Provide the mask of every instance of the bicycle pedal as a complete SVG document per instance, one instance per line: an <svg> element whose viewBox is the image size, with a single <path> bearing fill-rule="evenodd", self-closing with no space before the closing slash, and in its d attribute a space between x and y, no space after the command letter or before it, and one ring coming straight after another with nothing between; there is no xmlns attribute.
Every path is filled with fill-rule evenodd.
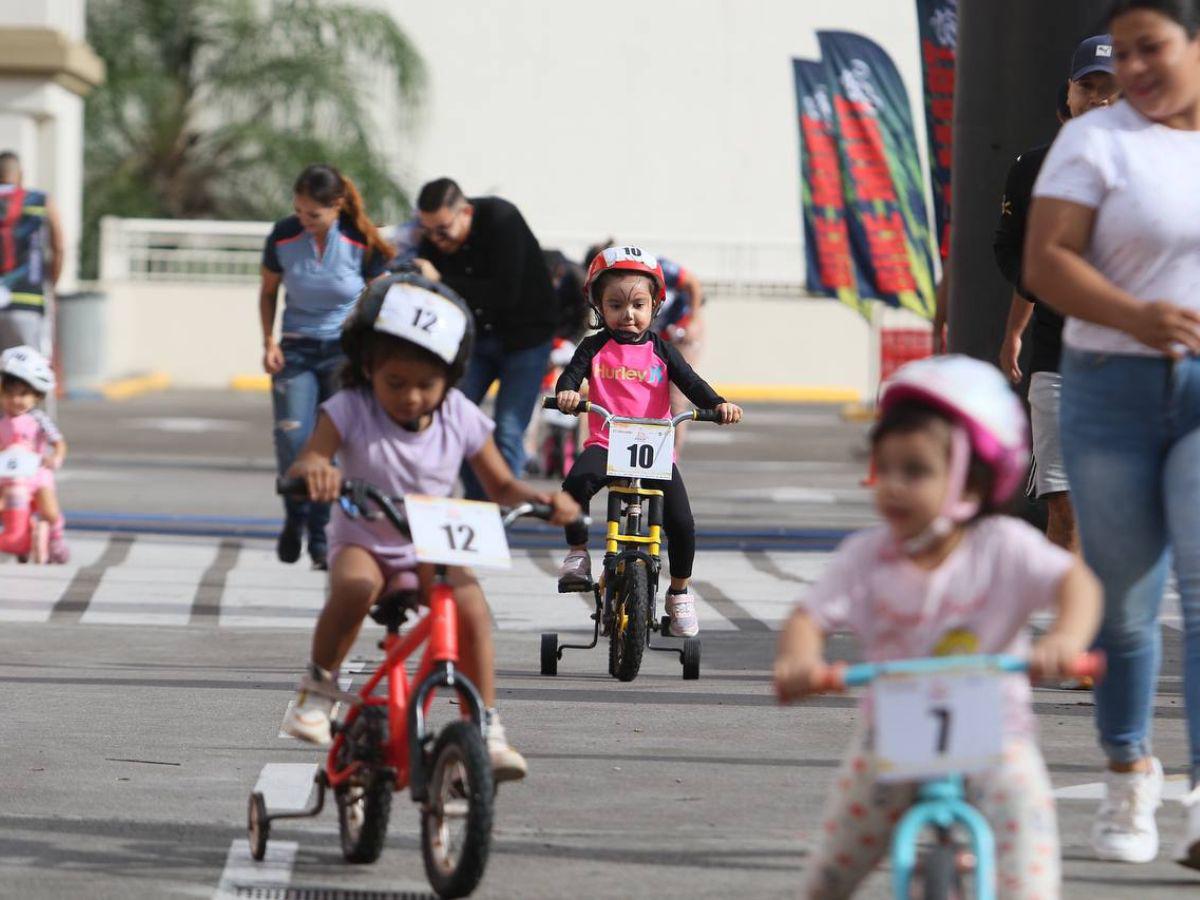
<svg viewBox="0 0 1200 900"><path fill-rule="evenodd" d="M569 593L591 593L594 589L593 584L590 580L586 582L571 582L564 584L560 582L558 585L558 593L562 594Z"/></svg>

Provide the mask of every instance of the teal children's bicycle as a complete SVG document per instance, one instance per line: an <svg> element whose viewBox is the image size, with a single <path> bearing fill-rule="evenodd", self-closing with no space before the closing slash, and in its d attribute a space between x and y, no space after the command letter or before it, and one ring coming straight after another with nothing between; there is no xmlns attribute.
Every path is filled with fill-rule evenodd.
<svg viewBox="0 0 1200 900"><path fill-rule="evenodd" d="M964 776L990 768L998 761L1002 747L1001 722L997 710L1001 677L1008 673L1028 673L1028 660L1012 655L960 655L830 667L820 691L833 692L874 683L874 752L881 780L919 782L916 799L898 823L892 837L890 852L893 896L905 900L953 900L970 896L978 900L996 900L995 837L985 817L966 800ZM1105 666L1102 653L1083 654L1069 672L1073 677L1100 677ZM965 832L968 846L962 846L959 835ZM923 837L931 831L933 841L922 843Z"/></svg>

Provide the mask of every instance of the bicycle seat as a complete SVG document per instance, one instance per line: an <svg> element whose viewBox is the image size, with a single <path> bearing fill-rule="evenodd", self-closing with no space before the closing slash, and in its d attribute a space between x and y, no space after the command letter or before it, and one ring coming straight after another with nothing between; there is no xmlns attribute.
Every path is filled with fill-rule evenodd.
<svg viewBox="0 0 1200 900"><path fill-rule="evenodd" d="M388 628L397 628L405 622L408 612L416 609L419 604L419 580L415 570L404 570L393 575L386 585L380 597L371 608L369 614L374 621Z"/></svg>

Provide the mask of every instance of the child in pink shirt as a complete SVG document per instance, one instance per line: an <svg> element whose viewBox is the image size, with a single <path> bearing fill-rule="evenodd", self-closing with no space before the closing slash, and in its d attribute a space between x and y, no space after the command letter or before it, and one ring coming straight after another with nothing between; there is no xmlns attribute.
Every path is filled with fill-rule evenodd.
<svg viewBox="0 0 1200 900"><path fill-rule="evenodd" d="M824 635L834 631L853 631L865 659L873 662L954 654L1003 653L1029 656L1032 677L1055 678L1088 646L1099 624L1100 594L1097 581L1079 559L1057 547L1024 521L993 514L1012 494L1028 461L1024 412L999 373L991 365L951 355L904 366L886 386L880 402L881 417L872 435L877 508L886 523L846 538L820 580L799 605L784 630L775 666L775 684L781 699L796 699L820 689L828 669L823 660ZM1035 739L1028 677L1009 675L1002 692L1005 751L1000 766L968 781L968 797L989 820L997 840L998 896L1056 898L1060 894L1059 847L1050 782ZM865 728L856 736L828 799L818 848L806 873L805 898L848 897L887 852L893 826L915 797L915 783L877 783L871 736ZM1031 647L1028 629L1030 616L1043 609L1057 609L1057 622Z"/></svg>
<svg viewBox="0 0 1200 900"><path fill-rule="evenodd" d="M30 514L32 501L41 520L49 524L49 562L61 564L68 561L69 553L64 534L65 522L58 500L53 471L61 466L68 449L62 435L50 417L37 406L55 386L54 374L46 358L31 346L17 346L4 351L0 356L0 451L19 449L35 454L41 461L41 466L30 479L0 479L0 495L4 496L3 511L0 515L0 552L26 556L31 550Z"/></svg>

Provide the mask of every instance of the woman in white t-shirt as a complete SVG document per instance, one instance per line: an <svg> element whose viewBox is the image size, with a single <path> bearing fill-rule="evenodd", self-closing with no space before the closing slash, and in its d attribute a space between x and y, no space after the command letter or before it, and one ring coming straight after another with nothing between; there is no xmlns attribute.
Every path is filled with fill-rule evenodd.
<svg viewBox="0 0 1200 900"><path fill-rule="evenodd" d="M1108 654L1108 675L1096 691L1096 716L1101 746L1108 758L1107 791L1092 828L1092 846L1101 858L1133 862L1150 861L1159 851L1155 811L1160 804L1163 768L1150 749L1150 723L1161 652L1158 613L1173 555L1181 593L1185 629L1185 693L1191 756L1186 832L1175 859L1200 869L1200 567L1200 265L1200 11L1197 0L1118 0L1110 15L1116 78L1125 100L1066 123L1051 149L1036 184L1025 253L1025 280L1031 290L1069 317L1064 332L1061 432L1066 471L1072 486L1085 558L1102 580L1106 597L1105 619L1097 642Z"/></svg>

